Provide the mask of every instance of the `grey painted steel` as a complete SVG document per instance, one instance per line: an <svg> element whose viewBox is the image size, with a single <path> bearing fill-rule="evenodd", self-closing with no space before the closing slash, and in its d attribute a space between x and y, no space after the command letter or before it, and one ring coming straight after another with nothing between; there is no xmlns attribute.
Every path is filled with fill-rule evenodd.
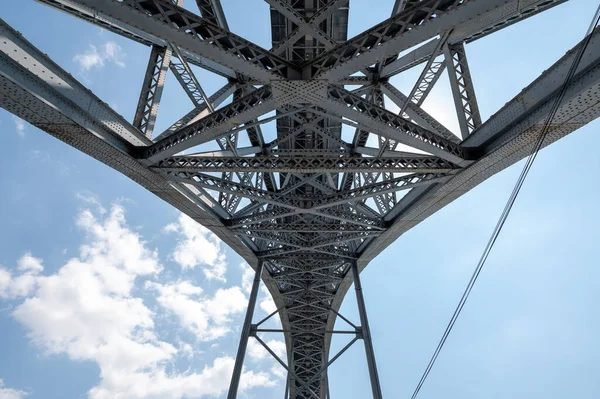
<svg viewBox="0 0 600 399"><path fill-rule="evenodd" d="M340 303L354 280L351 265L356 262L356 273L399 236L482 181L524 157L533 142L574 54L569 53L461 142L420 106L444 67L436 57L443 40L436 39L439 32L452 29L447 41L453 49L563 2L534 0L396 1L392 18L343 44L347 34L348 2L273 1L271 12L273 45L286 45L279 57L230 33L218 0L197 0L202 18L163 0L62 0L41 2L140 42L160 49L170 46L180 52L179 78L188 84L195 107L152 141L4 23L0 27L0 105L52 135L116 169L211 230L253 266L264 260L262 277L277 306L288 351L286 363L279 359L289 372L288 397L325 399L329 393L327 369L340 354L328 354ZM597 30L556 118L545 146L600 115L600 34ZM197 90L199 83L187 75L186 63L199 65L229 78L229 83L207 99ZM386 78L430 60L410 102ZM340 44L329 50L311 34L317 29ZM384 94L400 107L406 104L406 117L385 110ZM275 122L277 137L262 137L261 124ZM342 123L357 129L351 138L342 133ZM372 348L366 347L369 363L375 364ZM399 58L397 53L418 44L414 50ZM356 90L349 92L341 85L354 85ZM307 23L297 30L298 17ZM232 94L232 104L220 106ZM360 69L364 76L349 76Z"/></svg>
<svg viewBox="0 0 600 399"><path fill-rule="evenodd" d="M229 30L228 24L221 4L220 0L196 0L196 3L199 9L201 16L215 24L225 29Z"/></svg>
<svg viewBox="0 0 600 399"><path fill-rule="evenodd" d="M172 58L170 65L170 67L177 79L188 96L196 106L200 106L203 102L212 113L214 111L214 107L205 93L190 67L185 58L177 47L173 45L168 45L177 59L176 63Z"/></svg>
<svg viewBox="0 0 600 399"><path fill-rule="evenodd" d="M152 134L157 116L164 85L170 63L172 52L168 47L160 48L152 45L151 53L137 106L133 124L145 134L148 138L152 138Z"/></svg>
<svg viewBox="0 0 600 399"><path fill-rule="evenodd" d="M444 51L449 74L450 82L462 136L464 140L476 129L482 124L481 118L474 88L466 56L464 44L446 45Z"/></svg>
<svg viewBox="0 0 600 399"><path fill-rule="evenodd" d="M362 285L360 281L358 266L356 261L352 261L351 266L352 274L361 324L362 337L364 342L371 385L373 395L373 399L381 399L383 397L377 369L374 351L367 313L364 297L362 290Z"/></svg>
<svg viewBox="0 0 600 399"><path fill-rule="evenodd" d="M445 46L451 31L450 29L441 34L439 39L437 40L437 44L417 81L408 95L406 100L400 108L399 115L403 114L410 103L413 102L419 105L422 103L433 85L439 76L438 72L442 69L440 63L435 63L435 59L436 59L443 46Z"/></svg>
<svg viewBox="0 0 600 399"><path fill-rule="evenodd" d="M392 56L435 36L440 32L460 25L469 25L474 16L479 16L478 20L496 19L499 27L514 20L523 14L529 14L534 13L539 4L545 7L551 6L553 2L544 0L538 1L531 1L521 4L517 1L497 0L425 0L420 2L418 7L414 7L398 14L365 32L349 40L346 44L329 51L305 66L304 75L325 79L336 80L365 68L383 58ZM481 30L475 29L471 36L480 36L486 33L485 29Z"/></svg>
<svg viewBox="0 0 600 399"><path fill-rule="evenodd" d="M204 102L194 108L159 135L153 140L156 142L160 141L165 138L184 127L188 126L189 124L198 120L206 116L210 111L207 104L209 103L216 107L220 106L226 99L233 95L237 88L236 84L228 83L208 98L208 102Z"/></svg>
<svg viewBox="0 0 600 399"><path fill-rule="evenodd" d="M237 396L240 380L242 373L243 364L247 346L251 331L252 321L257 300L263 267L264 262L260 261L256 267L255 273L249 297L248 304L244 321L242 328L238 349L235 362L228 394L227 399L235 399Z"/></svg>
<svg viewBox="0 0 600 399"><path fill-rule="evenodd" d="M134 26L115 19L90 7L81 4L73 0L35 0L39 2L76 17L99 26L120 35L146 45L155 45L161 47L166 47L168 43L165 39L143 31ZM232 78L235 77L235 72L231 69L220 64L195 52L183 49L182 52L189 62L199 66L219 75Z"/></svg>
<svg viewBox="0 0 600 399"><path fill-rule="evenodd" d="M332 173L355 172L383 172L416 173L447 172L460 169L453 164L436 157L370 158L358 157L304 157L300 158L271 156L267 157L258 156L254 157L219 157L183 156L175 156L159 162L153 169L159 172L168 172L172 173L183 172L214 172L269 171L283 173Z"/></svg>
<svg viewBox="0 0 600 399"><path fill-rule="evenodd" d="M152 37L160 37L165 41L206 59L210 59L234 71L263 82L280 78L287 78L289 73L293 75L291 64L285 60L250 42L174 4L168 0L126 0L122 1L114 0L55 0L62 4L70 3L87 8L102 15L106 15L111 24L118 25L135 26L137 30Z"/></svg>
<svg viewBox="0 0 600 399"><path fill-rule="evenodd" d="M380 87L383 93L385 93L399 108L406 104L406 108L404 111L408 116L418 124L438 134L444 138L455 143L459 142L459 138L455 135L439 122L419 106L411 101L402 93L396 88L388 82L383 82Z"/></svg>

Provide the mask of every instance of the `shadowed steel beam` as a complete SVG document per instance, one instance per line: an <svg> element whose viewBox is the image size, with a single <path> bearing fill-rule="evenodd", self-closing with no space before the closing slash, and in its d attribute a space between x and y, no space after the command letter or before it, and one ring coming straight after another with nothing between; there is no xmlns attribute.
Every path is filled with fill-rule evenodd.
<svg viewBox="0 0 600 399"><path fill-rule="evenodd" d="M133 124L149 138L151 138L155 123L166 77L168 70L172 52L168 47L161 48L153 46L151 52L137 106Z"/></svg>
<svg viewBox="0 0 600 399"><path fill-rule="evenodd" d="M432 56L434 51L438 47L439 41L439 38L430 41L420 46L383 67L381 73L381 77L388 78L405 71L417 65L427 61Z"/></svg>
<svg viewBox="0 0 600 399"><path fill-rule="evenodd" d="M420 0L396 0L393 10L394 10L393 14L395 14L403 11L408 8L410 8L418 4Z"/></svg>
<svg viewBox="0 0 600 399"><path fill-rule="evenodd" d="M249 299L239 344L237 354L227 398L230 399L236 399L239 387L239 384L242 373L242 369L247 346L250 335L252 324L252 320L257 299L263 266L263 261L259 261L256 268Z"/></svg>
<svg viewBox="0 0 600 399"><path fill-rule="evenodd" d="M555 0L551 1L537 1L528 3L513 1L513 6L483 15L478 18L456 26L454 31L449 38L449 43L471 42L544 11L557 5L567 1L568 0ZM402 72L419 64L427 61L436 45L435 40L423 45L392 62L385 65L381 72L381 77L389 77Z"/></svg>
<svg viewBox="0 0 600 399"><path fill-rule="evenodd" d="M188 96L197 107L204 102L212 113L214 110L213 104L211 104L202 87L195 76L189 65L177 47L173 45L169 45L169 47L177 58L178 62L171 60L170 66L172 71Z"/></svg>
<svg viewBox="0 0 600 399"><path fill-rule="evenodd" d="M271 50L274 54L280 54L299 40L300 38L313 30L319 30L321 35L327 35L322 37L323 41L330 43L333 47L337 44L330 36L321 31L318 27L320 23L336 11L339 7L348 2L348 0L332 0L324 7L318 10L312 17L312 18L303 24L295 23L300 26L277 43ZM289 15L298 20L295 11L292 15L289 11L287 15L283 13L281 14L287 17ZM301 16L299 22L305 20ZM280 1L277 5L282 5Z"/></svg>
<svg viewBox="0 0 600 399"><path fill-rule="evenodd" d="M448 69L450 82L462 136L463 139L467 138L471 133L481 125L481 119L471 76L466 56L464 44L459 44L444 46L444 52Z"/></svg>
<svg viewBox="0 0 600 399"><path fill-rule="evenodd" d="M229 30L228 24L221 4L220 0L196 0L197 5L202 16L204 18L210 21L219 26Z"/></svg>
<svg viewBox="0 0 600 399"><path fill-rule="evenodd" d="M291 37L285 38L274 47L271 51L277 54L279 54L289 46L299 39L302 35L309 34L315 38L328 49L335 47L338 43L319 28L318 23L312 23L308 21L297 11L286 2L283 0L265 0L271 7L281 13L286 18L299 27L293 32ZM294 40L295 36L299 34L298 39Z"/></svg>
<svg viewBox="0 0 600 399"><path fill-rule="evenodd" d="M153 131L169 66L171 66L171 57L173 48L169 46L162 47L152 46L151 52L136 111L134 118L134 125L142 131L148 138L152 138ZM175 4L181 6L184 0L170 0Z"/></svg>
<svg viewBox="0 0 600 399"><path fill-rule="evenodd" d="M368 321L367 312L361 285L357 263L356 261L351 261L352 276L354 284L361 323L361 329L365 346L367 360L373 396L374 399L381 399L383 398L378 374L370 329Z"/></svg>
<svg viewBox="0 0 600 399"><path fill-rule="evenodd" d="M393 56L436 35L443 30L449 29L456 24L465 22L477 15L505 5L506 0L469 0L462 2L455 0L425 0L419 3L419 7L414 7L398 14L319 57L305 67L310 69L303 74L333 81L372 65L382 58ZM417 25L419 29L410 29Z"/></svg>

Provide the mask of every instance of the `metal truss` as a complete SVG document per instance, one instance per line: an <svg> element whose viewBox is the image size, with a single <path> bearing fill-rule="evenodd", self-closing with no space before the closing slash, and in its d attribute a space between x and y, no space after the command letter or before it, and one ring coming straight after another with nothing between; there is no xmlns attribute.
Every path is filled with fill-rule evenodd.
<svg viewBox="0 0 600 399"><path fill-rule="evenodd" d="M573 56L571 51L486 122L480 118L464 45L564 2L560 0L396 0L389 19L347 41L348 0L266 0L271 7L272 49L268 51L230 32L219 0L197 0L199 16L170 0L38 0L43 3L150 47L151 55L133 122L125 120L5 23L0 20L0 106L129 177L214 232L256 270L228 399L235 399L248 339L257 339L288 372L286 398L330 399L327 370L356 340L364 341L373 398L382 398L359 274L369 261L407 230L489 177L527 155ZM596 32L555 119L555 126L547 138L546 146L600 115L600 32ZM169 68L191 100L191 109L163 133L153 134L165 78ZM461 131L451 132L421 107L443 71L448 70ZM252 317L261 278L273 296L278 310L254 325ZM191 64L227 78L229 82L209 97L194 74ZM361 323L354 324L337 312L350 285L355 285ZM422 73L405 96L388 79L418 65ZM261 337L272 332L284 333L288 355L279 359ZM329 351L332 335L352 337L340 353L331 355ZM281 329L264 329L263 322L274 315L281 318ZM264 137L260 126L274 123L277 137ZM395 113L386 109L385 96L401 110ZM334 329L339 317L348 324L349 329ZM352 126L355 134L348 138L341 126Z"/></svg>
<svg viewBox="0 0 600 399"><path fill-rule="evenodd" d="M453 94L462 136L463 139L467 138L482 123L471 76L466 56L464 45L458 44L456 45L446 46L444 51L449 68L450 82Z"/></svg>
<svg viewBox="0 0 600 399"><path fill-rule="evenodd" d="M169 48L159 48L153 45L144 80L134 119L133 124L148 137L151 138L157 116L163 89L169 66L172 52Z"/></svg>
<svg viewBox="0 0 600 399"><path fill-rule="evenodd" d="M351 157L305 157L301 158L291 157L262 156L250 157L211 157L189 156L177 156L159 162L153 170L169 172L244 172L248 171L290 173L337 173L360 172L367 173L380 172L414 173L447 172L459 169L455 165L436 157L420 156L400 158L368 158L355 156Z"/></svg>

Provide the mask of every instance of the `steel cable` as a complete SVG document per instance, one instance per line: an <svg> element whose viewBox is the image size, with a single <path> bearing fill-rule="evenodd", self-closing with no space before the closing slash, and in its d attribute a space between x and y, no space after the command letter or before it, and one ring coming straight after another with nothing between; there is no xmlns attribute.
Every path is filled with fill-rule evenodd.
<svg viewBox="0 0 600 399"><path fill-rule="evenodd" d="M567 75L561 87L558 95L545 121L542 129L530 153L512 192L498 221L478 263L460 300L416 388L411 399L415 399L427 378L437 359L468 298L493 247L505 223L519 193L540 149L541 149L550 129L551 124L564 98L570 84L588 45L591 40L593 31L600 21L600 6L599 6L583 41L577 52Z"/></svg>

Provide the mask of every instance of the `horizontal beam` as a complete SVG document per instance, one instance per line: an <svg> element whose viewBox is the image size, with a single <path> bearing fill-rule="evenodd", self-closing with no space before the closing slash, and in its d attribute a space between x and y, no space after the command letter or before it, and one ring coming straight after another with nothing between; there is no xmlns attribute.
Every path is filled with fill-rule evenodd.
<svg viewBox="0 0 600 399"><path fill-rule="evenodd" d="M260 171L265 172L314 173L381 172L414 173L445 172L458 169L455 165L442 159L435 157L389 158L347 157L277 157L273 156L265 157L210 157L188 156L176 156L161 161L152 169L173 172L183 171L190 172L241 172Z"/></svg>

